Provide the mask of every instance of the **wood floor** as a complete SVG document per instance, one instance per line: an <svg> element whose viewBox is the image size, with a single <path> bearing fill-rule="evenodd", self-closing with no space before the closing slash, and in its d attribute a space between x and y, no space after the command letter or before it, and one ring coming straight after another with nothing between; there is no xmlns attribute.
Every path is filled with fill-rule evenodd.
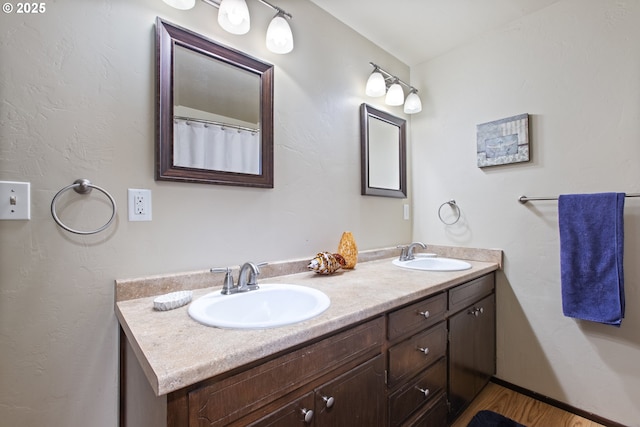
<svg viewBox="0 0 640 427"><path fill-rule="evenodd" d="M528 427L605 427L600 424L560 409L491 382L490 382L459 418L450 427L466 427L474 415L481 410L489 410L499 413Z"/></svg>

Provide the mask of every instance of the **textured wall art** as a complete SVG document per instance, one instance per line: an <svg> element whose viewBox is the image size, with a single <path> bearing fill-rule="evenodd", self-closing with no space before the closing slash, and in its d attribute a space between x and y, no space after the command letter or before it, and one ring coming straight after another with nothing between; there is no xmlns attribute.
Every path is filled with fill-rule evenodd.
<svg viewBox="0 0 640 427"><path fill-rule="evenodd" d="M483 167L525 162L530 161L529 132L529 117L527 113L518 115L482 124L477 125L477 163L478 167Z"/></svg>

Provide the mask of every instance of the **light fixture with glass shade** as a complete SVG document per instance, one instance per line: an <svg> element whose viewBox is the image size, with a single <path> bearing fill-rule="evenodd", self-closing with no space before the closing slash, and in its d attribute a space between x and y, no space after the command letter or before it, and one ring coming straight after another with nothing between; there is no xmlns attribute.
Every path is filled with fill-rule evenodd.
<svg viewBox="0 0 640 427"><path fill-rule="evenodd" d="M218 22L221 27L228 32L239 35L246 34L250 29L250 16L246 0L201 0L206 4L218 8ZM291 28L287 20L292 19L292 15L265 0L256 0L269 7L277 12L268 27L266 37L266 46L272 52L280 54L285 54L292 51L294 43ZM167 4L175 8L184 10L193 8L196 0L162 0Z"/></svg>
<svg viewBox="0 0 640 427"><path fill-rule="evenodd" d="M280 9L270 23L267 30L266 37L266 47L272 52L280 54L285 54L291 52L293 49L293 37L291 29L286 19L285 20L286 13Z"/></svg>
<svg viewBox="0 0 640 427"><path fill-rule="evenodd" d="M418 90L372 62L369 63L374 69L367 81L365 92L368 96L375 97L380 97L386 94L385 101L386 105L397 106L404 104L404 112L407 114L415 114L422 110L421 98L417 94ZM409 94L405 101L402 85L409 89Z"/></svg>
<svg viewBox="0 0 640 427"><path fill-rule="evenodd" d="M407 114L414 114L420 112L422 109L422 105L420 97L417 94L417 89L412 89L406 99L404 103L404 112Z"/></svg>
<svg viewBox="0 0 640 427"><path fill-rule="evenodd" d="M394 82L390 85L385 98L385 104L392 106L398 106L403 104L404 100L404 93L400 84L397 77Z"/></svg>
<svg viewBox="0 0 640 427"><path fill-rule="evenodd" d="M163 0L165 3L177 9L183 10L187 10L193 8L195 5L195 0Z"/></svg>
<svg viewBox="0 0 640 427"><path fill-rule="evenodd" d="M239 35L246 34L250 28L250 17L247 5L245 0L221 0L220 2L218 14L218 22L221 27L230 33Z"/></svg>
<svg viewBox="0 0 640 427"><path fill-rule="evenodd" d="M376 67L369 77L366 85L365 92L368 96L373 97L379 97L385 95L386 91L386 83L384 77L377 67Z"/></svg>

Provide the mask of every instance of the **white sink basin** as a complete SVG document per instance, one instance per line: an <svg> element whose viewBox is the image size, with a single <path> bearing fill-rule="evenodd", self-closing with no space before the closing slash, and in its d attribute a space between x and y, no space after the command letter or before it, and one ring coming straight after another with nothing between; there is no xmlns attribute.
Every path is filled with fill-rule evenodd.
<svg viewBox="0 0 640 427"><path fill-rule="evenodd" d="M405 261L399 261L398 259L394 259L392 263L397 266L404 268L427 271L457 271L469 269L471 268L471 264L462 260L429 256L421 256L418 254L413 260Z"/></svg>
<svg viewBox="0 0 640 427"><path fill-rule="evenodd" d="M250 329L271 328L300 322L314 317L325 311L330 306L330 300L328 296L319 290L303 286L287 284L260 284L260 289L231 295L222 295L220 291L207 294L191 303L188 312L193 319L205 325L223 328Z"/></svg>

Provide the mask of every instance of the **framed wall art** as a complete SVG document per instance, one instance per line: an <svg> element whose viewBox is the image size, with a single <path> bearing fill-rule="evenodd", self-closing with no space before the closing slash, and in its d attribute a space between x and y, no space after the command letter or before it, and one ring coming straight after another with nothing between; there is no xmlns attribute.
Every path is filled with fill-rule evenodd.
<svg viewBox="0 0 640 427"><path fill-rule="evenodd" d="M513 163L528 162L530 159L529 134L529 116L527 113L518 115L482 124L477 125L477 167L484 167L511 164Z"/></svg>

